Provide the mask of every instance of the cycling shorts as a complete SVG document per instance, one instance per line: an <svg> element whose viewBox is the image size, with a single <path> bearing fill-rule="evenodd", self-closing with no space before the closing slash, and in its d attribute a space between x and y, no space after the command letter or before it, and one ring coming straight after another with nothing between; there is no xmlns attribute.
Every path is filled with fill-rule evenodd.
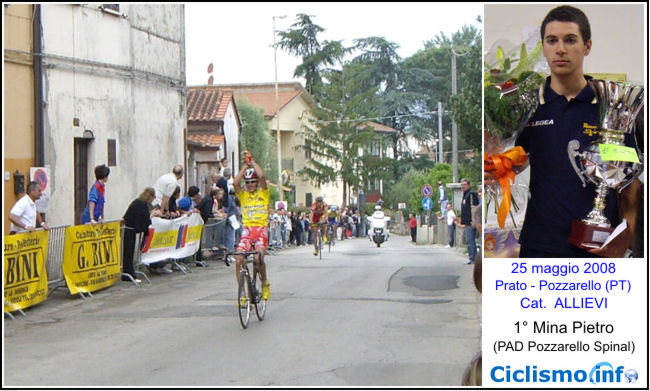
<svg viewBox="0 0 650 391"><path fill-rule="evenodd" d="M321 223L320 220L323 216L324 214L322 213L320 214L314 214L311 222L312 224L312 225Z"/></svg>
<svg viewBox="0 0 650 391"><path fill-rule="evenodd" d="M252 227L245 227L243 228L240 241L237 247L237 252L247 252L252 251L252 248L256 249L266 249L268 245L268 236L267 227L262 227L254 226Z"/></svg>

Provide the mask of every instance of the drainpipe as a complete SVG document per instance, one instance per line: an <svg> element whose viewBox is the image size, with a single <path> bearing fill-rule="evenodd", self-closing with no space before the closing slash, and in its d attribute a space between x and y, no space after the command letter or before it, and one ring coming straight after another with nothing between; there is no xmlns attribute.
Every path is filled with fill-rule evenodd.
<svg viewBox="0 0 650 391"><path fill-rule="evenodd" d="M44 117L44 101L43 80L42 53L42 38L41 5L34 5L33 38L33 52L34 94L34 165L40 167L45 166L45 140Z"/></svg>

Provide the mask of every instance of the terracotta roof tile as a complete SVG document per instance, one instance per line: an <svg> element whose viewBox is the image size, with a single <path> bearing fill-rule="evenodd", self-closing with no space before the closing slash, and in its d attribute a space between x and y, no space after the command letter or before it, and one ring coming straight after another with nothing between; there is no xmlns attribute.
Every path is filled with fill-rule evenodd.
<svg viewBox="0 0 650 391"><path fill-rule="evenodd" d="M233 89L236 101L246 100L249 104L263 108L263 112L265 116L275 116L275 83L256 83L254 84L227 84L219 85L220 88L229 89ZM313 102L307 91L302 86L299 82L278 82L278 108L281 109L303 93L308 102Z"/></svg>
<svg viewBox="0 0 650 391"><path fill-rule="evenodd" d="M204 134L191 134L187 136L188 141L189 141L201 144L202 147L220 147L223 143L225 139L224 135Z"/></svg>
<svg viewBox="0 0 650 391"><path fill-rule="evenodd" d="M229 89L216 88L211 86L204 86L200 87L189 87L187 95L187 117L188 121L204 122L217 121L223 121L228 107L233 97L233 91Z"/></svg>

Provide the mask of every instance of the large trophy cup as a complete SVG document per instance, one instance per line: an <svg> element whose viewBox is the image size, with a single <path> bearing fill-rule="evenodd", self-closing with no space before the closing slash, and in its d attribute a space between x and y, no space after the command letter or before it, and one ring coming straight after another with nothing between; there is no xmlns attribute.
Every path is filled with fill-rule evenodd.
<svg viewBox="0 0 650 391"><path fill-rule="evenodd" d="M625 135L633 132L635 118L644 104L644 87L605 80L589 80L597 94L600 104L600 138L580 152L580 143L576 139L568 143L568 154L574 169L585 187L587 180L597 186L593 210L581 221L574 220L569 240L571 244L584 249L600 248L613 231L611 224L603 214L609 189L621 191L643 172L643 165L637 149L624 145Z"/></svg>

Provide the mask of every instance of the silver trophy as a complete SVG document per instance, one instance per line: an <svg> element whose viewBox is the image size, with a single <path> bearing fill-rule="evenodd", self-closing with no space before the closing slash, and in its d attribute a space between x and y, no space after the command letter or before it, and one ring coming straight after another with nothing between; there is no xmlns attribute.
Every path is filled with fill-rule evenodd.
<svg viewBox="0 0 650 391"><path fill-rule="evenodd" d="M574 220L569 242L578 247L587 249L600 247L613 230L610 223L603 213L606 205L606 197L610 189L621 191L643 172L642 156L636 149L636 154L639 159L639 163L628 161L603 161L600 150L600 145L604 144L625 147L624 141L625 135L633 132L635 119L644 103L644 90L643 86L622 83L606 80L589 80L596 93L600 103L599 117L600 121L600 138L580 152L581 147L578 140L571 140L568 145L568 155L574 169L585 187L587 180L597 186L594 207L587 217L578 222Z"/></svg>

